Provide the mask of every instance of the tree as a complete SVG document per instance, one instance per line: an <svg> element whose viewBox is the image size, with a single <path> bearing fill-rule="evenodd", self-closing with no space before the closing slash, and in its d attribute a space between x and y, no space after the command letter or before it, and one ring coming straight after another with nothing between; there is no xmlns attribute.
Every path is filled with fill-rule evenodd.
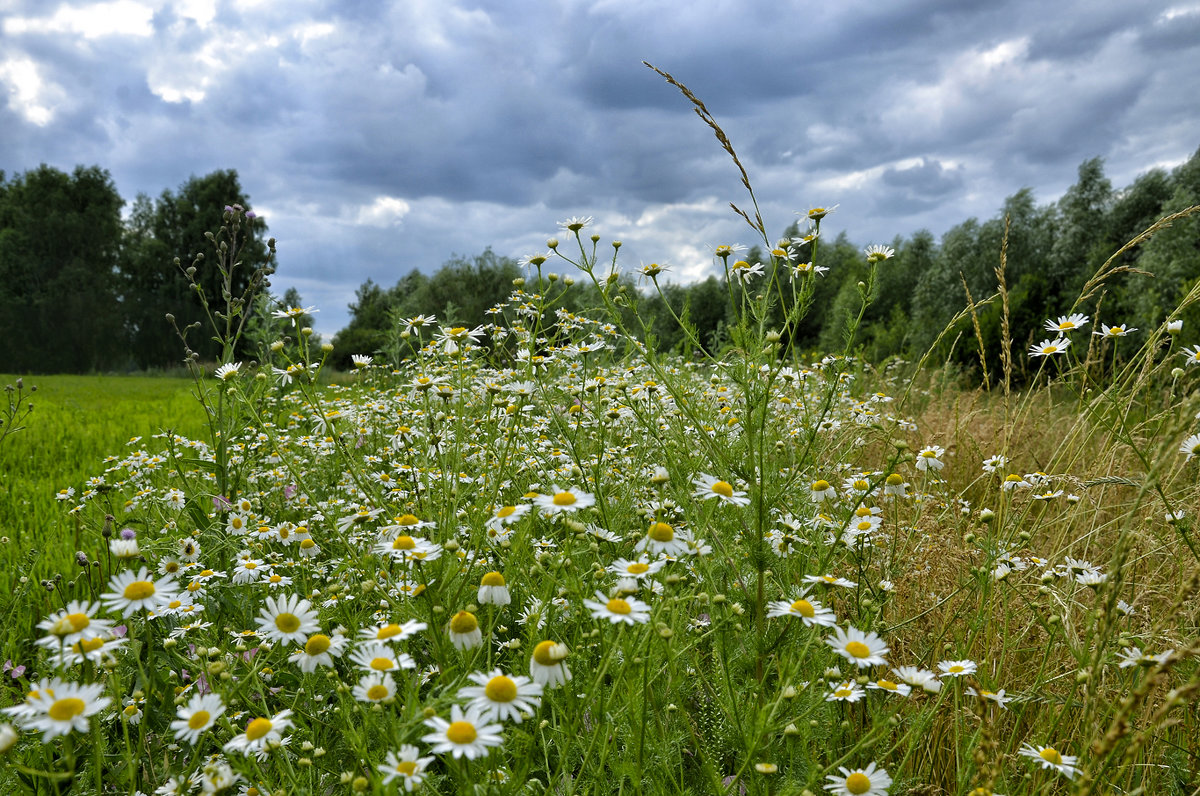
<svg viewBox="0 0 1200 796"><path fill-rule="evenodd" d="M120 210L123 204L108 172L97 167L78 167L70 175L46 165L6 181L0 172L0 339L5 340L6 366L15 371L84 372L118 365L125 347L115 275L121 236Z"/></svg>
<svg viewBox="0 0 1200 796"><path fill-rule="evenodd" d="M180 330L196 322L202 326L188 336L188 346L206 360L214 361L220 357L220 346L211 339L212 333L203 305L181 270L196 264L195 278L213 310L224 310L227 301L223 293L223 281L205 233L215 233L222 225L226 206L239 205L249 210L250 204L233 169L190 178L174 193L165 190L155 202L142 194L135 201L127 231L121 266L123 290L131 354L140 367L165 367L181 360L184 348L165 316L172 313ZM271 256L265 241L266 225L264 220L248 216L242 223L243 244L241 254L242 267L236 269L230 291L232 298L243 294L256 267L266 263Z"/></svg>

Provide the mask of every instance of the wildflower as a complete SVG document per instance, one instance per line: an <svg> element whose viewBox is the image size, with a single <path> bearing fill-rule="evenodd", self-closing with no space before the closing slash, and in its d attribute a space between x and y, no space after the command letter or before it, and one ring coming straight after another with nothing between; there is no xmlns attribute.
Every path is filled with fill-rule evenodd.
<svg viewBox="0 0 1200 796"><path fill-rule="evenodd" d="M222 365L215 370L215 377L223 381L227 381L235 378L238 374L242 365L241 361L236 363L227 363Z"/></svg>
<svg viewBox="0 0 1200 796"><path fill-rule="evenodd" d="M296 319L306 315L311 315L320 311L314 306L308 307L288 307L272 312L272 316L279 319L292 319L294 324Z"/></svg>
<svg viewBox="0 0 1200 796"><path fill-rule="evenodd" d="M248 722L244 731L226 743L223 748L225 752L239 752L247 756L265 751L268 747L283 742L282 734L292 726L291 709L286 709L270 718L255 718Z"/></svg>
<svg viewBox="0 0 1200 796"><path fill-rule="evenodd" d="M367 703L379 703L394 700L396 691L396 683L390 673L384 672L372 672L363 675L353 690L353 695L356 700Z"/></svg>
<svg viewBox="0 0 1200 796"><path fill-rule="evenodd" d="M1191 348L1186 348L1180 353L1186 358L1186 364L1191 365L1200 364L1200 345L1196 345Z"/></svg>
<svg viewBox="0 0 1200 796"><path fill-rule="evenodd" d="M1078 770L1076 766L1077 756L1063 755L1051 746L1035 746L1029 743L1024 743L1019 751L1020 754L1039 762L1043 768L1059 772L1069 779L1073 779Z"/></svg>
<svg viewBox="0 0 1200 796"><path fill-rule="evenodd" d="M1056 321L1048 319L1045 323L1045 330L1062 335L1081 328L1089 322L1089 317L1082 314L1077 313L1067 316L1060 316Z"/></svg>
<svg viewBox="0 0 1200 796"><path fill-rule="evenodd" d="M543 640L534 647L530 663L530 676L536 682L541 684L547 688L554 688L572 679L572 675L564 660L570 654L567 645L549 640Z"/></svg>
<svg viewBox="0 0 1200 796"><path fill-rule="evenodd" d="M687 552L691 538L684 530L662 521L655 521L650 525L646 536L635 545L635 551L640 552L647 551L665 556L678 556Z"/></svg>
<svg viewBox="0 0 1200 796"><path fill-rule="evenodd" d="M102 696L106 686L99 684L80 684L53 678L41 680L27 695L25 702L4 709L5 713L16 716L23 729L43 732L43 744L60 735L67 736L71 731L86 732L89 727L89 718L110 705L111 698Z"/></svg>
<svg viewBox="0 0 1200 796"><path fill-rule="evenodd" d="M868 683L867 688L874 690L879 690L895 694L906 698L911 693L912 687L906 683L898 683L884 679L881 679Z"/></svg>
<svg viewBox="0 0 1200 796"><path fill-rule="evenodd" d="M747 250L745 246L741 244L722 244L714 248L714 255L719 258L726 259L733 254Z"/></svg>
<svg viewBox="0 0 1200 796"><path fill-rule="evenodd" d="M307 642L309 634L319 630L316 614L309 600L300 598L296 595L278 597L267 596L266 607L262 609L256 621L261 635L266 639L283 643L293 642L303 644Z"/></svg>
<svg viewBox="0 0 1200 796"><path fill-rule="evenodd" d="M457 648L463 650L471 649L482 644L482 633L479 627L478 621L474 614L465 610L461 610L452 617L448 625L448 631L452 644Z"/></svg>
<svg viewBox="0 0 1200 796"><path fill-rule="evenodd" d="M641 559L635 560L619 559L608 567L608 571L614 573L624 580L638 581L649 577L655 574L665 566L666 562L660 559L651 562Z"/></svg>
<svg viewBox="0 0 1200 796"><path fill-rule="evenodd" d="M469 679L478 685L464 687L459 690L459 696L469 700L468 708L477 710L482 719L498 721L511 720L518 723L522 721L521 713L536 710L541 700L544 685L521 675L508 675L498 668L488 673L477 672L469 675Z"/></svg>
<svg viewBox="0 0 1200 796"><path fill-rule="evenodd" d="M945 453L944 449L938 446L927 446L918 452L914 465L919 470L923 471L934 470L939 471L943 469L944 464L941 460Z"/></svg>
<svg viewBox="0 0 1200 796"><path fill-rule="evenodd" d="M764 267L761 263L757 263L751 264L743 260L737 260L730 269L730 276L735 280L744 285L751 281L755 277L763 275Z"/></svg>
<svg viewBox="0 0 1200 796"><path fill-rule="evenodd" d="M427 627L426 623L414 620L408 620L402 625L394 623L385 623L378 626L365 628L360 631L360 638L368 641L389 642L394 643L406 640Z"/></svg>
<svg viewBox="0 0 1200 796"><path fill-rule="evenodd" d="M497 724L484 724L485 720L477 710L470 708L465 712L457 705L452 705L450 721L434 716L423 723L433 731L422 737L422 741L433 746L432 751L436 754L450 753L454 758L474 759L487 755L489 747L497 747L502 745L501 726Z"/></svg>
<svg viewBox="0 0 1200 796"><path fill-rule="evenodd" d="M1032 484L1017 474L1011 473L1006 476L1002 484L1003 491L1010 491L1017 488L1032 488Z"/></svg>
<svg viewBox="0 0 1200 796"><path fill-rule="evenodd" d="M896 473L891 473L886 478L884 482L884 496L898 496L902 497L907 495L907 489L908 485L900 474Z"/></svg>
<svg viewBox="0 0 1200 796"><path fill-rule="evenodd" d="M1047 339L1038 344L1030 347L1028 354L1032 357L1049 356L1057 354L1065 353L1070 344L1070 340L1060 336L1053 340Z"/></svg>
<svg viewBox="0 0 1200 796"><path fill-rule="evenodd" d="M530 506L526 504L521 505L503 506L496 510L493 516L484 524L488 530L499 533L502 528L510 525L518 520L530 510Z"/></svg>
<svg viewBox="0 0 1200 796"><path fill-rule="evenodd" d="M822 478L812 483L810 491L811 500L815 503L820 502L827 499L832 500L836 499L836 491L832 485L827 481Z"/></svg>
<svg viewBox="0 0 1200 796"><path fill-rule="evenodd" d="M36 627L50 634L38 640L39 645L46 647L70 646L81 640L106 636L112 633L112 624L109 620L97 619L92 615L99 610L99 604L73 600L62 610L43 619Z"/></svg>
<svg viewBox="0 0 1200 796"><path fill-rule="evenodd" d="M837 209L841 205L834 205L828 208L822 207L818 207L812 208L805 213L798 213L798 215L805 215L811 220L819 222L823 218Z"/></svg>
<svg viewBox="0 0 1200 796"><path fill-rule="evenodd" d="M318 666L333 667L333 657L340 656L347 640L341 635L330 636L320 633L314 633L305 642L302 648L291 654L288 660L297 664L302 672L311 673L315 671Z"/></svg>
<svg viewBox="0 0 1200 796"><path fill-rule="evenodd" d="M243 779L241 775L233 771L231 766L225 760L217 758L206 763L201 770L198 778L201 786L201 792L205 794L221 794ZM189 793L192 786L191 779L183 781Z"/></svg>
<svg viewBox="0 0 1200 796"><path fill-rule="evenodd" d="M825 786L826 790L838 796L886 796L888 788L892 785L892 780L884 768L878 768L873 761L864 769L851 770L844 767L839 767L840 775L827 775L828 782Z"/></svg>
<svg viewBox="0 0 1200 796"><path fill-rule="evenodd" d="M416 668L416 663L408 654L396 652L390 647L378 641L365 643L357 647L350 657L356 666L367 673L389 672L399 668L411 669Z"/></svg>
<svg viewBox="0 0 1200 796"><path fill-rule="evenodd" d="M503 575L497 571L487 572L482 578L477 597L480 604L492 604L500 606L511 604L511 597Z"/></svg>
<svg viewBox="0 0 1200 796"><path fill-rule="evenodd" d="M827 701L856 702L864 696L865 692L852 680L848 680L844 682L836 685L831 685L830 690L826 695L825 700Z"/></svg>
<svg viewBox="0 0 1200 796"><path fill-rule="evenodd" d="M1183 325L1183 319L1176 319L1167 322L1166 329L1169 334L1174 335L1181 333Z"/></svg>
<svg viewBox="0 0 1200 796"><path fill-rule="evenodd" d="M1122 337L1138 330L1135 328L1122 325L1109 326L1105 324L1101 324L1102 328L1101 331L1094 331L1093 335L1105 338Z"/></svg>
<svg viewBox="0 0 1200 796"><path fill-rule="evenodd" d="M562 221L558 222L558 226L565 231L577 233L592 223L593 219L590 215L586 217L572 217Z"/></svg>
<svg viewBox="0 0 1200 796"><path fill-rule="evenodd" d="M135 573L128 570L113 575L109 583L110 591L102 594L101 598L106 607L115 611L120 611L123 617L130 616L140 609L152 611L169 602L175 595L175 580L168 575L151 581L148 569L143 566Z"/></svg>
<svg viewBox="0 0 1200 796"><path fill-rule="evenodd" d="M201 733L212 727L215 722L225 711L225 705L220 696L214 693L195 693L188 701L177 709L177 720L171 722L170 728L175 734L175 739L195 746Z"/></svg>
<svg viewBox="0 0 1200 796"><path fill-rule="evenodd" d="M586 607L591 610L593 619L607 619L614 624L623 624L633 625L648 622L650 606L643 602L634 598L625 599L621 598L608 599L602 592L596 591L597 600L584 600Z"/></svg>
<svg viewBox="0 0 1200 796"><path fill-rule="evenodd" d="M809 600L807 591L802 591L800 595L796 600L789 602L785 600L771 602L768 607L768 618L791 616L799 617L806 626L824 626L831 627L836 624L836 617L830 609L824 607L818 602Z"/></svg>
<svg viewBox="0 0 1200 796"><path fill-rule="evenodd" d="M1005 689L1000 689L995 692L985 690L977 691L973 688L968 686L966 690L967 695L976 696L982 699L994 702L1003 709L1007 709L1005 704L1012 699L1005 695Z"/></svg>
<svg viewBox="0 0 1200 796"><path fill-rule="evenodd" d="M399 777L405 792L414 792L417 787L421 785L425 777L424 772L428 766L435 759L431 757L419 757L419 751L416 746L408 745L402 745L398 751L389 751L385 757L384 763L378 765L377 769L383 774L383 784L388 785Z"/></svg>
<svg viewBox="0 0 1200 796"><path fill-rule="evenodd" d="M804 581L810 583L833 586L838 586L848 588L853 588L857 586L857 583L844 578L836 577L827 574L825 575L811 575L805 576Z"/></svg>
<svg viewBox="0 0 1200 796"><path fill-rule="evenodd" d="M895 251L892 247L876 244L870 246L865 249L866 258L868 263L877 263L891 258L895 256Z"/></svg>
<svg viewBox="0 0 1200 796"><path fill-rule="evenodd" d="M744 491L735 491L730 483L705 473L701 473L699 477L693 479L694 491L692 496L704 499L716 498L721 501L741 506L747 505L751 502Z"/></svg>
<svg viewBox="0 0 1200 796"><path fill-rule="evenodd" d="M357 369L368 367L373 361L373 357L368 355L354 354L351 357L353 367Z"/></svg>
<svg viewBox="0 0 1200 796"><path fill-rule="evenodd" d="M791 267L793 277L797 277L803 274L815 274L820 276L829 271L828 267L814 265L812 262L798 262Z"/></svg>
<svg viewBox="0 0 1200 796"><path fill-rule="evenodd" d="M1126 668L1134 666L1140 666L1149 668L1164 665L1175 650L1170 650L1154 655L1143 653L1139 647L1132 647L1121 652L1121 657L1118 663L1119 668Z"/></svg>
<svg viewBox="0 0 1200 796"><path fill-rule="evenodd" d="M861 668L873 665L886 665L885 655L889 652L889 648L878 635L873 632L866 633L853 627L849 627L845 630L835 626L833 637L826 639L826 643L850 662Z"/></svg>
<svg viewBox="0 0 1200 796"><path fill-rule="evenodd" d="M19 737L17 732L9 723L0 723L0 755L7 753L16 743Z"/></svg>
<svg viewBox="0 0 1200 796"><path fill-rule="evenodd" d="M555 484L552 489L553 494L539 494L534 499L534 503L544 514L551 515L561 512L570 512L589 507L595 504L595 499L593 495L574 488L561 489Z"/></svg>
<svg viewBox="0 0 1200 796"><path fill-rule="evenodd" d="M982 468L984 472L991 473L999 472L1003 467L1008 464L1008 459L1002 455L994 455L982 461Z"/></svg>
<svg viewBox="0 0 1200 796"><path fill-rule="evenodd" d="M968 660L960 660L958 661L943 661L939 662L938 667L943 676L958 677L972 674L977 670L977 665L974 661Z"/></svg>
<svg viewBox="0 0 1200 796"><path fill-rule="evenodd" d="M1195 434L1184 440L1179 449L1180 451L1187 454L1185 461L1190 461L1200 453L1200 434Z"/></svg>
<svg viewBox="0 0 1200 796"><path fill-rule="evenodd" d="M943 686L934 672L916 667L908 666L891 669L901 682L930 693L938 693Z"/></svg>

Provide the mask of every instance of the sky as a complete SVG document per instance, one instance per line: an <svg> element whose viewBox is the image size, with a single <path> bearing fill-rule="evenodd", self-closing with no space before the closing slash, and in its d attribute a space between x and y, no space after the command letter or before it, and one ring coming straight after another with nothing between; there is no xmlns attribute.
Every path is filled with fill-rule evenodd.
<svg viewBox="0 0 1200 796"><path fill-rule="evenodd" d="M190 177L231 167L279 246L275 291L297 288L326 336L345 326L356 288L369 278L389 287L414 268L430 273L453 255L473 256L488 247L513 259L544 251L564 219L589 216L603 246L620 239L623 270L654 262L668 265L671 280L686 283L716 272L711 249L722 243L754 244L754 233L727 205L750 206L735 166L680 93L641 63L649 61L689 86L715 116L746 166L772 240L809 207L838 205L821 234L844 232L857 244L885 243L925 227L938 235L969 217L993 218L1007 197L1028 186L1041 204L1054 201L1075 181L1081 161L1101 156L1116 188L1154 167L1172 168L1200 147L1200 1L1118 2L1107 0L844 0L835 4L789 0L398 0L109 0L0 0L0 168L11 176L46 163L69 172L79 163L107 168L124 199L176 189Z"/></svg>

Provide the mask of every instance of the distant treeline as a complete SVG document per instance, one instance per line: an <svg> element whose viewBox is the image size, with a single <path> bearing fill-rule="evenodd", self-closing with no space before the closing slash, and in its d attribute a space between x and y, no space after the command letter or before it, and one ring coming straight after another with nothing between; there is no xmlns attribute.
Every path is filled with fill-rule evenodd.
<svg viewBox="0 0 1200 796"><path fill-rule="evenodd" d="M983 222L969 218L937 239L925 229L891 241L896 257L882 264L872 300L851 347L871 361L922 356L971 297L978 303L995 293L1007 223L1006 280L1014 354L1052 334L1043 329L1045 320L1072 311L1088 314L1096 330L1101 322L1139 328L1128 345L1163 321L1200 277L1200 213L1180 220L1119 256L1115 273L1081 305L1074 304L1085 284L1115 252L1162 217L1200 203L1200 151L1173 171L1151 170L1123 189L1114 190L1098 157L1080 164L1077 181L1058 202L1039 206L1029 188L1006 199L996 216ZM164 316L172 312L180 329L202 318L202 309L175 261L187 267L198 253L212 250L204 234L221 226L223 207L234 202L250 207L234 171L217 171L152 199L140 194L123 223L120 198L108 173L97 167L78 167L72 175L44 166L7 180L0 171L0 335L6 371L64 372L169 367L182 361L183 346ZM349 325L335 336L334 364L348 368L351 354L378 354L395 360L408 350L397 334L405 319L436 314L440 321L473 327L489 320L488 310L504 302L526 270L489 250L474 257L453 257L431 276L414 269L390 288L368 281L358 288ZM796 247L793 262L811 259L824 268L809 312L784 344L808 353L843 350L847 317L857 315L867 268L863 248L843 234ZM662 292L623 276L625 291L638 297L638 312L651 328L659 349L687 351L688 342L671 315L685 317L703 347L718 352L727 342L731 291L721 276L686 285L669 283L670 271L659 277ZM594 286L553 257L542 266L563 276L550 289L558 307L581 313L599 304ZM980 346L971 319L963 319L961 327L944 336L940 356L967 368L980 368ZM998 299L979 308L976 317L989 372L1000 370L1001 308ZM246 268L232 291L236 296L252 268L268 260L264 223L254 218L244 225ZM196 280L221 304L221 279L209 260L199 264ZM203 328L188 343L203 359L215 360L217 351ZM1200 331L1200 310L1190 309L1182 315L1186 330ZM757 248L734 255L751 263L772 260ZM781 232L783 242L804 235L808 230L795 225ZM291 290L284 303L299 305L299 297Z"/></svg>
<svg viewBox="0 0 1200 796"><path fill-rule="evenodd" d="M1140 329L1121 345L1135 346L1143 333L1161 323L1200 277L1200 213L1183 219L1122 254L1112 265L1118 269L1088 300L1075 305L1085 284L1111 256L1162 217L1200 203L1200 151L1174 170L1151 169L1122 190L1114 190L1099 158L1086 161L1078 169L1078 180L1058 202L1038 206L1030 188L1008 197L994 218L981 222L973 217L949 229L938 242L926 229L891 241L896 256L881 265L874 295L851 347L871 361L922 356L969 301L982 302L998 290L997 270L1004 249L1010 325L1019 378L1027 358L1021 355L1028 346L1054 335L1044 329L1045 320L1073 311L1090 315L1094 331L1103 323ZM431 276L414 270L389 289L369 281L359 288L349 324L335 339L335 356L346 365L352 353L386 352L404 318L437 313L441 320L470 326L487 321L486 310L506 300L514 279L528 275L515 262L488 251L476 258L454 258ZM848 317L857 316L861 301L859 283L868 276L864 249L844 235L816 240L815 264L829 269L818 278L812 307L787 343L805 352L843 351ZM683 286L665 282L670 272L659 277L662 294L641 285L639 313L651 324L659 349L684 349L687 341L665 305L694 325L700 342L712 351L721 349L731 317L730 292L722 276ZM938 355L968 369L981 369L979 336L990 373L1000 373L1001 305L998 299L978 308L979 337L969 316L945 337ZM551 288L563 307L576 312L597 304L595 292L578 273L579 284L563 292L561 280ZM1200 310L1192 309L1182 315L1186 328L1200 333ZM735 255L751 263L770 261L758 248ZM793 262L813 256L813 243L798 247ZM551 258L542 269L569 272L570 266ZM809 231L794 225L782 233L787 242ZM766 281L748 283L751 293Z"/></svg>

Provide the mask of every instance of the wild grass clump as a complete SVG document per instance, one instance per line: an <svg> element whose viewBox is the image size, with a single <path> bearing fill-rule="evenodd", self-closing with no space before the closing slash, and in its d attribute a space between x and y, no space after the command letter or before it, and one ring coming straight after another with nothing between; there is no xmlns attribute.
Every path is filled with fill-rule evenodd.
<svg viewBox="0 0 1200 796"><path fill-rule="evenodd" d="M106 487L64 502L81 525L74 575L23 592L5 699L5 792L156 793L789 793L1195 792L1197 784L1197 540L1195 351L1178 349L1173 318L1124 360L1106 356L1121 336L1108 326L1094 355L1080 356L1087 318L1029 354L1046 367L1029 391L1009 391L1010 354L992 392L944 389L931 363L909 372L876 371L854 357L856 331L891 249L870 247L858 314L847 318L844 349L811 361L788 344L819 280L820 207L801 239L770 243L758 212L739 212L768 245L769 263L746 263L734 243L715 248L735 320L722 352L690 361L657 353L638 313L639 294L619 284L618 243L602 256L590 219L568 218L488 324L473 328L432 315L400 320L394 342L413 356L356 355L356 370L337 384L318 386L328 353L294 325L310 308L283 308L256 361L225 361L211 373L193 363L205 424L202 435L163 434L116 454L96 477ZM543 270L567 262L596 287L602 306L578 315L554 306L570 283ZM214 314L218 338L234 334L244 301ZM732 156L737 155L706 107L683 89ZM643 266L652 291L663 269Z"/></svg>

